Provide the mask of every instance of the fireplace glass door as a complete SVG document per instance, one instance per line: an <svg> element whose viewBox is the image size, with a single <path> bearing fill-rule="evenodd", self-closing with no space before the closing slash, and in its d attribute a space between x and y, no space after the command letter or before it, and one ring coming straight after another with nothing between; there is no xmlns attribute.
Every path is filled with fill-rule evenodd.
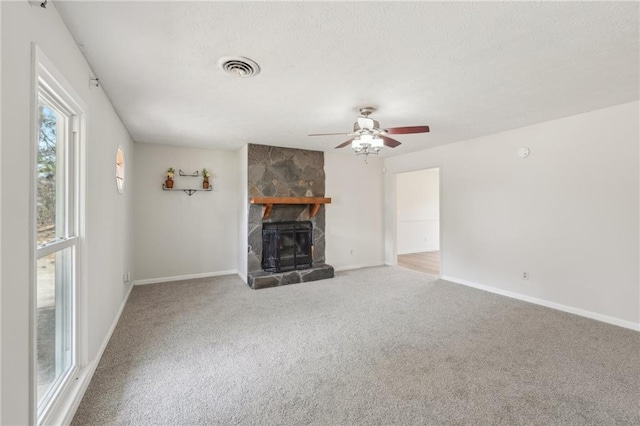
<svg viewBox="0 0 640 426"><path fill-rule="evenodd" d="M312 266L312 247L313 243L312 234L312 223L308 221L299 222L295 221L288 222L275 222L263 224L263 247L262 266L265 271L278 272L309 268Z"/></svg>

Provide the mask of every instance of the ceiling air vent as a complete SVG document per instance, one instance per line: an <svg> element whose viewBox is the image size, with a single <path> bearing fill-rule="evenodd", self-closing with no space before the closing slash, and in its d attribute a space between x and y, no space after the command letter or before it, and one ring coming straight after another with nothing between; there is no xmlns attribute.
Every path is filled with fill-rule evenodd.
<svg viewBox="0 0 640 426"><path fill-rule="evenodd" d="M227 73L239 77L247 78L259 74L260 68L258 64L252 60L244 57L236 56L238 57L223 57L218 62L219 67Z"/></svg>

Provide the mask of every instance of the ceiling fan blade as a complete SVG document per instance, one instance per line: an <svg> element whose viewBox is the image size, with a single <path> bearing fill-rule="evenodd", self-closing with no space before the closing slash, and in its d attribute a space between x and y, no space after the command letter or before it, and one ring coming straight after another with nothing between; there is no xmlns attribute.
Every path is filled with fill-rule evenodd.
<svg viewBox="0 0 640 426"><path fill-rule="evenodd" d="M426 133L430 131L429 126L412 126L408 127L403 127L389 128L385 130L389 134L405 134L422 133Z"/></svg>
<svg viewBox="0 0 640 426"><path fill-rule="evenodd" d="M394 148L400 145L401 144L400 142L396 140L383 135L380 135L384 142L384 145L391 148Z"/></svg>
<svg viewBox="0 0 640 426"><path fill-rule="evenodd" d="M337 146L334 148L337 149L342 148L347 146L351 144L354 139L355 138L352 138Z"/></svg>
<svg viewBox="0 0 640 426"><path fill-rule="evenodd" d="M321 136L338 135L348 135L351 133L347 133L344 132L340 133L333 133L315 134L310 134L307 136Z"/></svg>

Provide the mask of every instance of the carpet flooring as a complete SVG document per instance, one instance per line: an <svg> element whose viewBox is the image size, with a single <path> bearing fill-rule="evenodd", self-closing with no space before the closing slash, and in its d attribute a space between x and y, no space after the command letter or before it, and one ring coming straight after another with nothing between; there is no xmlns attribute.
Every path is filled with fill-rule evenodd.
<svg viewBox="0 0 640 426"><path fill-rule="evenodd" d="M583 425L640 424L640 333L436 279L426 274L402 268L384 266L337 273L334 279L254 291L234 276L229 276L135 287L74 419L73 425L113 424L144 425L240 424L245 425L467 424L518 425Z"/></svg>

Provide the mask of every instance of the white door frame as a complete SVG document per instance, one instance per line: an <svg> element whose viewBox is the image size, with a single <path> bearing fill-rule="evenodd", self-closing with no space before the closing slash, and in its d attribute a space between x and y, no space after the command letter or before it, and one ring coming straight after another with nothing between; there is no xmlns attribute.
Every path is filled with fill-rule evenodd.
<svg viewBox="0 0 640 426"><path fill-rule="evenodd" d="M439 169L439 192L438 196L439 200L439 228L438 226L440 259L439 266L439 277L443 276L444 255L443 222L444 219L442 214L443 206L442 200L443 180L443 169L441 164L431 166L417 169L400 171L393 173L392 198L393 205L392 212L392 225L393 247L393 254L390 265L397 266L398 250L397 207L397 181L398 175L402 174L428 170Z"/></svg>

